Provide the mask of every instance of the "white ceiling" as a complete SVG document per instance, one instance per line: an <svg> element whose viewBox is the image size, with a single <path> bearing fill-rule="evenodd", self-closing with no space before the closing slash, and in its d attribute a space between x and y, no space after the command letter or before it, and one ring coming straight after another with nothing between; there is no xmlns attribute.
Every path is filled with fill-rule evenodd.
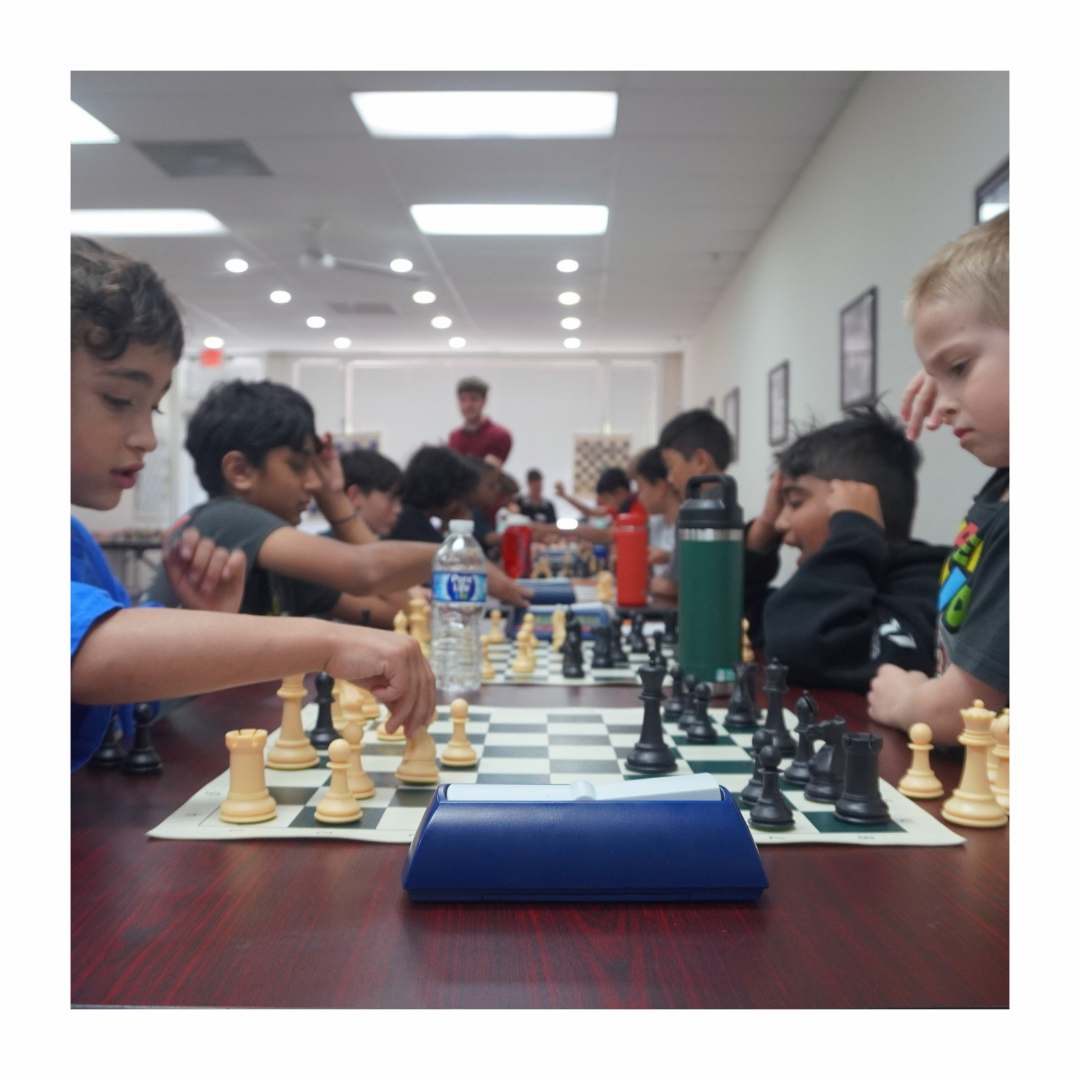
<svg viewBox="0 0 1080 1080"><path fill-rule="evenodd" d="M446 343L456 333L467 338L466 354L565 354L560 318L573 313L582 319L580 355L649 355L680 350L696 331L854 87L858 72L555 73L75 72L71 97L122 137L120 144L72 146L72 195L75 208L186 207L208 209L231 230L226 236L104 240L153 263L182 301L192 346L211 333L225 338L227 352L282 351L308 355L456 354ZM353 90L589 89L618 91L618 122L614 138L578 140L374 140L367 134L349 99ZM611 207L609 230L603 237L425 237L414 226L407 206L425 202L602 203ZM244 139L274 175L170 178L128 140ZM397 256L411 259L439 300L424 307L410 300L418 282L354 271L300 267L305 221L326 218L325 246L333 254L384 264ZM396 308L396 315L339 316L327 302L384 301ZM223 261L239 254L252 265L242 276L224 271ZM559 306L555 296L570 288L584 297L576 309ZM578 273L559 274L554 263L569 256L580 261ZM429 320L438 313L454 318L453 330L434 330ZM274 288L292 292L292 303L277 306L267 299ZM309 330L304 319L317 314L327 318L325 329ZM348 354L332 348L338 335L353 339Z"/></svg>

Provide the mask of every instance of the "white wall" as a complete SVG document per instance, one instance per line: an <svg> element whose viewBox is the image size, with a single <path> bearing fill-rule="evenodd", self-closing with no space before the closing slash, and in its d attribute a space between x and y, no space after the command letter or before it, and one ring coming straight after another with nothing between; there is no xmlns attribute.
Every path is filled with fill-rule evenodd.
<svg viewBox="0 0 1080 1080"><path fill-rule="evenodd" d="M687 351L684 361L684 407L703 405L713 395L718 413L725 393L739 386L741 401L740 459L731 471L739 480L741 501L749 517L760 508L772 462L766 427L766 372L782 360L790 360L790 418L798 422L839 420L839 310L869 286L878 287L878 389L891 411L898 411L902 389L918 365L901 305L912 276L941 245L974 225L974 189L1008 154L1008 77L1006 73L871 73L860 84ZM990 471L959 449L947 428L920 439L925 456L913 535L934 542L950 542L970 499Z"/></svg>

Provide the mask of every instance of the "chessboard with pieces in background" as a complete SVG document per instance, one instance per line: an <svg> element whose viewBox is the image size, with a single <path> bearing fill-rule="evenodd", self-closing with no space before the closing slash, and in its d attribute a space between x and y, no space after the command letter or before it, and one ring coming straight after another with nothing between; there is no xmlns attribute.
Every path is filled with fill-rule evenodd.
<svg viewBox="0 0 1080 1080"><path fill-rule="evenodd" d="M229 771L215 778L148 834L159 839L218 839L322 838L408 844L414 837L437 784L567 784L581 780L594 784L619 783L641 777L627 766L627 758L645 736L640 708L524 708L475 706L458 716L457 733L448 708L440 707L428 731L434 743L430 756L446 757L451 743L474 750L476 764L452 769L432 760L429 783L411 784L399 778L408 757L407 743L380 738L380 720L372 718L365 723L356 762L371 784L372 795L359 801L360 819L336 824L321 823L314 815L331 788L331 772L347 768L343 763L328 768L327 753L316 751L317 761L307 768L265 769L266 792L274 802L273 817L257 823L231 824L221 820L222 805L231 797ZM710 722L721 725L714 743L696 745L677 720L663 721L663 740L675 757L672 774L710 773L736 797L756 843L774 845L813 843L878 846L943 846L963 843L963 839L882 780L877 791L887 810L888 821L875 825L845 823L837 819L830 804L807 799L806 789L784 782L779 787L793 824L780 831L755 827L750 817L753 808L741 798L760 773L762 730L725 731L726 709L707 709ZM258 753L272 755L281 733L253 733ZM309 703L301 712L303 727L311 734L317 726L318 706ZM836 764L831 740L818 753L830 758L818 778L827 781ZM790 730L797 717L783 709L783 728Z"/></svg>

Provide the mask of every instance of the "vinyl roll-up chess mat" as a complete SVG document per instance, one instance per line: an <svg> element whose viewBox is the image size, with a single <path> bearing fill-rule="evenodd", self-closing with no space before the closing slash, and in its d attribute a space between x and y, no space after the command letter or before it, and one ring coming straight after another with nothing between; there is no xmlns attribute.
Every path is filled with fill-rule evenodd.
<svg viewBox="0 0 1080 1080"><path fill-rule="evenodd" d="M361 802L363 817L359 822L327 826L314 819L314 810L330 782L325 753L316 768L293 771L266 770L267 787L277 803L277 816L266 823L234 825L220 821L219 810L230 788L227 768L148 834L154 838L180 840L218 840L296 838L411 843L436 785L416 787L399 781L394 774L402 759L404 743L379 741L373 720L363 735L362 763L375 785L375 797ZM472 707L466 732L479 757L476 765L466 769L440 769L440 783L501 784L564 784L584 779L594 784L629 782L641 777L627 770L626 757L641 734L642 711L634 708L524 708ZM884 847L958 845L965 840L883 780L879 787L893 819L883 826L850 825L835 819L831 805L809 802L800 789L783 783L782 793L794 812L795 828L782 833L750 828L758 845L821 843ZM753 732L722 732L716 744L690 745L676 724L665 724L665 739L677 757L677 774L708 772L736 796L754 771L749 750ZM429 729L438 748L447 745L453 729L445 706ZM302 711L305 729L314 727L317 709L310 703ZM719 726L724 721L725 709L711 709L710 714ZM786 726L793 729L796 717L785 709ZM222 763L227 766L229 756L222 739ZM276 741L277 731L268 738L268 748ZM741 808L749 822L749 808Z"/></svg>

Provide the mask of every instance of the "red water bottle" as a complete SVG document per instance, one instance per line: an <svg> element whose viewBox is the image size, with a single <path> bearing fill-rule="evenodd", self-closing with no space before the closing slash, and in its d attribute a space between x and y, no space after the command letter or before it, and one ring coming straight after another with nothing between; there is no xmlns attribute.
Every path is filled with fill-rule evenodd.
<svg viewBox="0 0 1080 1080"><path fill-rule="evenodd" d="M615 521L616 569L617 600L620 607L637 607L647 605L649 575L648 560L648 518L640 507L636 507L629 513L617 515Z"/></svg>
<svg viewBox="0 0 1080 1080"><path fill-rule="evenodd" d="M515 579L528 578L531 572L531 531L528 518L524 515L510 515L502 540L502 549L503 569L508 576Z"/></svg>

